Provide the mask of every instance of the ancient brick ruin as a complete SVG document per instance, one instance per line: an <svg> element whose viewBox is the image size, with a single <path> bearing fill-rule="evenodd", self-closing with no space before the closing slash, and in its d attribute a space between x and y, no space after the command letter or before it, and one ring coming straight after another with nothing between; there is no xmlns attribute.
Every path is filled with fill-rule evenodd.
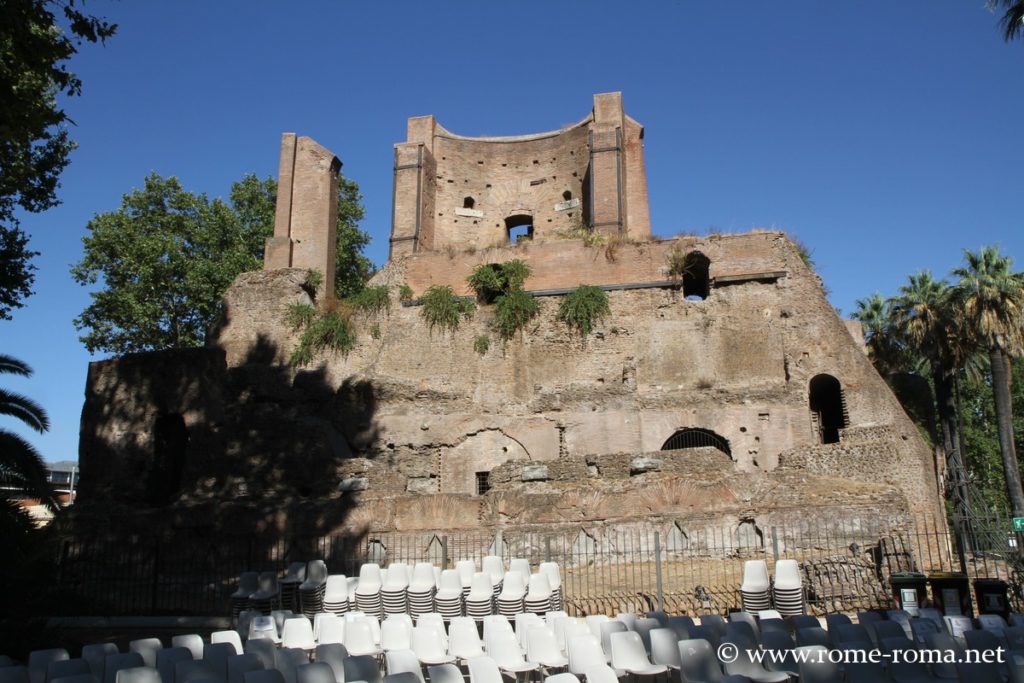
<svg viewBox="0 0 1024 683"><path fill-rule="evenodd" d="M580 123L551 133L505 138L468 138L449 133L430 116L409 119L408 140L395 146L395 191L390 263L371 282L390 287L392 309L375 317L357 316L358 344L350 353L325 353L307 368L287 364L297 336L285 322L288 304L330 299L305 285L308 269L320 269L331 282L334 213L330 189L339 166L335 156L307 138L284 137L277 222L263 271L242 274L226 293L224 322L208 349L131 356L91 364L82 421L80 502L121 502L135 510L155 509L166 523L239 529L416 530L547 528L664 523L692 529L714 524L799 524L813 518L906 520L943 513L933 454L865 355L857 328L839 318L795 245L780 231L651 239L643 158L643 128L623 111L621 94L596 95L593 110ZM525 286L541 303L541 313L519 336L482 354L474 350L474 338L491 333L494 313L484 304L454 332L430 331L414 301L434 284L469 295L466 279L476 265L523 259L533 271ZM585 341L555 317L561 297L580 284L598 285L609 293L611 313ZM612 238L597 247L569 236L585 225ZM683 255L691 266L683 279L670 277L670 261ZM402 286L412 290L413 303L398 301Z"/></svg>

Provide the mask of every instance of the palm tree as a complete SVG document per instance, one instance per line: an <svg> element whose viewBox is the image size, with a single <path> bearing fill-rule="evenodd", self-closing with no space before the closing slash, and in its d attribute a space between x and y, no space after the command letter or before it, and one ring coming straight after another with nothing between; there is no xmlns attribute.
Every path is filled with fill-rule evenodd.
<svg viewBox="0 0 1024 683"><path fill-rule="evenodd" d="M989 358L999 441L1007 489L1014 516L1024 516L1024 495L1014 442L1011 389L1012 356L1019 355L1024 345L1024 274L1012 272L1012 260L1000 254L998 247L988 246L977 252L965 251L966 267L955 269L952 273L960 279L953 292L963 312L963 318L975 342L988 353Z"/></svg>
<svg viewBox="0 0 1024 683"><path fill-rule="evenodd" d="M870 297L856 301L857 308L850 316L861 323L869 356L876 369L884 378L904 370L912 364L904 346L898 337L898 331L894 329L894 324L891 299L885 299L877 292Z"/></svg>
<svg viewBox="0 0 1024 683"><path fill-rule="evenodd" d="M954 388L955 373L966 353L960 336L956 331L958 317L952 309L951 289L946 282L936 279L926 270L910 276L907 285L902 286L892 304L893 325L911 350L917 353L928 366L934 384L945 453L949 457L958 449L959 433Z"/></svg>
<svg viewBox="0 0 1024 683"><path fill-rule="evenodd" d="M1024 33L1024 0L989 0L988 6L993 10L1001 5L1007 8L1000 20L1000 25L1002 26L1005 40L1009 41L1019 37Z"/></svg>
<svg viewBox="0 0 1024 683"><path fill-rule="evenodd" d="M39 499L43 504L54 510L58 509L58 502L47 480L47 468L35 448L20 436L6 429L0 428L0 519L0 523L10 530L27 530L27 516L15 502L14 496L28 496ZM42 407L30 399L0 387L0 415L12 416L31 428L41 433L49 428L48 418ZM29 377L33 373L27 364L12 357L0 353L0 372Z"/></svg>

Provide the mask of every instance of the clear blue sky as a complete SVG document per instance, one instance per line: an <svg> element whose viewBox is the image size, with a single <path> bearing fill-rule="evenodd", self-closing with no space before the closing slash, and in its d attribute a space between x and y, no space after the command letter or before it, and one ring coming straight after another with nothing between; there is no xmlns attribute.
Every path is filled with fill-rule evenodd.
<svg viewBox="0 0 1024 683"><path fill-rule="evenodd" d="M0 351L22 358L37 369L32 380L4 379L5 385L34 397L51 412L52 432L31 438L48 460L77 459L78 427L88 361L71 321L88 304L88 293L69 279L68 267L80 257L85 224L95 213L109 211L150 172L178 176L188 189L222 196L246 172L275 175L280 132L308 134L336 153L364 193L371 260L380 265L386 257L390 220L392 144L404 140L406 117L430 113L455 133L509 135L550 130L582 118L596 92L622 90L626 111L646 126L646 154L652 222L657 234L778 228L793 233L810 246L836 306L848 314L858 297L894 293L909 273L926 268L943 275L961 261L961 250L997 242L1024 269L1021 175L1024 153L1024 42L1006 45L984 0L722 2L670 0L614 3L593 0L388 2L155 1L143 2L92 0L86 8L121 24L107 47L86 46L71 64L84 82L84 95L65 101L79 146L63 179L62 206L22 221L40 255L35 297L0 326Z"/></svg>

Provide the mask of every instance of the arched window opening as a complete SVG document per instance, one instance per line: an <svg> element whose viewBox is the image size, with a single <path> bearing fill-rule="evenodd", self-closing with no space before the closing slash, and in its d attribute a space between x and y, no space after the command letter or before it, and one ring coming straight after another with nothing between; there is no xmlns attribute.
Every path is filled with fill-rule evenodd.
<svg viewBox="0 0 1024 683"><path fill-rule="evenodd" d="M534 232L533 217L526 214L519 214L508 217L505 221L506 229L509 243L512 244L533 239Z"/></svg>
<svg viewBox="0 0 1024 683"><path fill-rule="evenodd" d="M728 440L710 430L699 428L686 428L677 431L665 441L661 450L673 450L708 447L715 448L731 457L731 451Z"/></svg>
<svg viewBox="0 0 1024 683"><path fill-rule="evenodd" d="M151 502L156 505L169 504L180 491L189 439L189 434L182 415L178 413L162 414L156 418L153 434L154 440L154 458L149 489Z"/></svg>
<svg viewBox="0 0 1024 683"><path fill-rule="evenodd" d="M840 430L848 426L844 399L841 385L838 379L828 374L821 374L812 378L809 385L809 406L813 425L820 444L839 443L840 437Z"/></svg>
<svg viewBox="0 0 1024 683"><path fill-rule="evenodd" d="M463 201L463 208L468 209L473 209L475 206L475 199L471 196L466 196Z"/></svg>
<svg viewBox="0 0 1024 683"><path fill-rule="evenodd" d="M684 298L688 300L703 300L707 298L710 292L710 284L709 271L710 261L702 252L695 251L685 255L682 280Z"/></svg>

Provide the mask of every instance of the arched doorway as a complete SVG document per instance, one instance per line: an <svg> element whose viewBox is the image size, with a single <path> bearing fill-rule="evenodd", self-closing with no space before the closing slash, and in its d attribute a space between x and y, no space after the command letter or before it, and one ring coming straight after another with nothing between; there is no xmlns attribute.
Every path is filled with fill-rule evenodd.
<svg viewBox="0 0 1024 683"><path fill-rule="evenodd" d="M528 214L515 214L505 219L505 225L509 244L515 244L519 242L533 239L534 232L533 217Z"/></svg>
<svg viewBox="0 0 1024 683"><path fill-rule="evenodd" d="M710 291L710 280L709 273L710 261L702 252L695 251L687 254L684 260L684 268L682 282L684 298L691 300L702 300L708 298Z"/></svg>
<svg viewBox="0 0 1024 683"><path fill-rule="evenodd" d="M664 443L660 450L673 450L694 448L711 447L716 449L731 457L731 450L728 440L713 431L701 428L685 428L677 431L668 438Z"/></svg>
<svg viewBox="0 0 1024 683"><path fill-rule="evenodd" d="M813 425L818 436L819 444L838 443L840 439L840 430L846 427L848 423L841 384L836 377L826 374L819 374L811 379L809 385L809 406Z"/></svg>

